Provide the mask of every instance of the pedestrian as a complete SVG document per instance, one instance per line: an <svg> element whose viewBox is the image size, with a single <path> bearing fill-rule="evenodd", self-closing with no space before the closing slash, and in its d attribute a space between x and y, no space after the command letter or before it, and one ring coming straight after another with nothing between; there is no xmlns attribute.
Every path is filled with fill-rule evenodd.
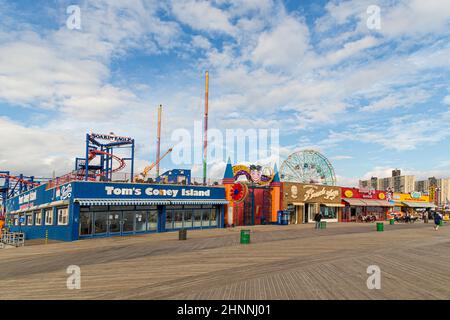
<svg viewBox="0 0 450 320"><path fill-rule="evenodd" d="M314 216L315 225L315 229L320 229L320 223L322 218L322 214L319 212Z"/></svg>
<svg viewBox="0 0 450 320"><path fill-rule="evenodd" d="M437 231L439 227L440 223L442 219L441 215L436 211L434 215L434 221L435 223L434 230Z"/></svg>
<svg viewBox="0 0 450 320"><path fill-rule="evenodd" d="M425 209L427 210L424 212L423 220L424 218L424 223L428 223L429 217L429 209Z"/></svg>

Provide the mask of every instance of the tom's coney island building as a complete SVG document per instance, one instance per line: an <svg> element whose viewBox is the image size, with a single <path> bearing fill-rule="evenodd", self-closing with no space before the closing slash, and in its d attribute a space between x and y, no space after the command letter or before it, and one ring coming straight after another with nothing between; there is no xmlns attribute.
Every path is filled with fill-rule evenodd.
<svg viewBox="0 0 450 320"><path fill-rule="evenodd" d="M282 197L283 209L290 211L290 223L292 224L309 223L314 222L314 216L320 212L324 221L331 222L337 222L341 214L341 210L344 206L341 202L341 187L311 184L284 182L282 184Z"/></svg>
<svg viewBox="0 0 450 320"><path fill-rule="evenodd" d="M53 188L43 185L8 200L6 205L7 213L7 223L13 231L24 232L27 239L45 238L47 234L49 239L71 241L85 238L127 235L146 233L171 231L183 228L192 229L223 227L224 215L224 205L229 202L225 199L225 189L221 187L127 183L113 183L75 181Z"/></svg>

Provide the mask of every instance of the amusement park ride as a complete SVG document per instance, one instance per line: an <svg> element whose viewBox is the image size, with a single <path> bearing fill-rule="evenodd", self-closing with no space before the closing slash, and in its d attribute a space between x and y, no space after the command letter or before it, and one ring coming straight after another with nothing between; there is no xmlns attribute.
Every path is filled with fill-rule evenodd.
<svg viewBox="0 0 450 320"><path fill-rule="evenodd" d="M17 176L11 175L9 171L0 171L0 218L4 217L4 212L6 204L6 200L11 197L13 197L21 193L29 190L39 185L49 179L41 178L35 179L35 176L25 176L21 174Z"/></svg>

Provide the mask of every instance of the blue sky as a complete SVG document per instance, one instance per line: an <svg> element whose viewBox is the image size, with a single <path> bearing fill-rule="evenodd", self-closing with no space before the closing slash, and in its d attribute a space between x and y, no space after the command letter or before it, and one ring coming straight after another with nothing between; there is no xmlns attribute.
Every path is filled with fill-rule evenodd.
<svg viewBox="0 0 450 320"><path fill-rule="evenodd" d="M202 120L205 69L210 71L210 127L223 131L227 129L260 129L275 128L280 130L280 161L292 152L307 148L319 150L332 162L341 185L355 185L359 179L373 175L387 176L394 167L422 178L430 176L450 177L450 80L450 2L437 0L385 1L273 1L269 0L163 1L0 1L0 133L4 139L0 152L0 169L49 177L54 169L60 175L72 169L74 157L83 153L83 135L90 130L133 136L137 142L137 167L141 168L154 159L156 105L164 104L162 150L172 145L171 134L180 127L192 132L194 122ZM66 7L75 4L81 8L81 30L68 30ZM369 5L379 5L381 29L367 28ZM210 175L220 177L224 167L224 158L210 164ZM194 175L201 176L199 164L191 164ZM165 168L175 167L168 157L161 165ZM196 141L195 153L201 152L200 141Z"/></svg>

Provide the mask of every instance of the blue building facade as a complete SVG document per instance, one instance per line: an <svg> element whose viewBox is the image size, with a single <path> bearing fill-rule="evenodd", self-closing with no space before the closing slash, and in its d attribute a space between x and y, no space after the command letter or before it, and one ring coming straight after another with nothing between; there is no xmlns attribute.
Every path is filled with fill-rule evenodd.
<svg viewBox="0 0 450 320"><path fill-rule="evenodd" d="M54 240L71 241L86 238L116 236L158 232L174 231L182 228L189 229L215 228L224 226L224 205L228 203L225 197L225 189L221 187L177 185L123 183L94 182L74 181L48 190L48 185L42 185L38 187L7 200L6 205L7 223L12 231L24 232L27 239L47 238Z"/></svg>

